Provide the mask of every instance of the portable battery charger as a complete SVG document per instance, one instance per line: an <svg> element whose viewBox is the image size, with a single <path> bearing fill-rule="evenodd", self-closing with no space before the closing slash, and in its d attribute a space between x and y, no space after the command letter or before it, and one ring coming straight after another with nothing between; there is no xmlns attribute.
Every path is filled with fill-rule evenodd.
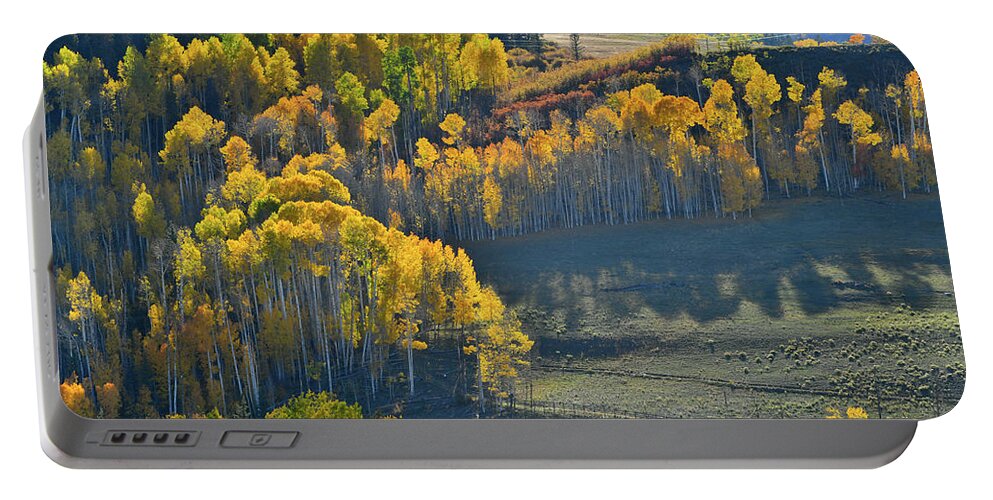
<svg viewBox="0 0 993 500"><path fill-rule="evenodd" d="M58 38L44 53L44 92L24 142L42 444L53 461L75 467L876 467L897 458L910 443L918 421L946 414L962 396L965 366L921 79L903 53L881 37L854 34L79 34Z"/></svg>

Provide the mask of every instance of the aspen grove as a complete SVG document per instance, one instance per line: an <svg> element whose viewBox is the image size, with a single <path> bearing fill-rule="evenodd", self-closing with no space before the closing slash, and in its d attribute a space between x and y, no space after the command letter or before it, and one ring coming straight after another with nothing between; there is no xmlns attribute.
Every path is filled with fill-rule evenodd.
<svg viewBox="0 0 993 500"><path fill-rule="evenodd" d="M189 36L154 35L140 40L108 41L107 61L67 41L44 61L45 95L63 397L73 410L92 417L255 417L285 415L403 416L402 403L419 397L418 358L434 353L453 364L447 392L471 404L477 415L497 414L512 402L526 384L533 342L494 289L477 279L472 260L458 242L518 236L555 228L633 223L650 219L748 217L770 198L850 195L860 190L891 190L903 196L932 191L936 183L920 79L910 67L855 81L827 65L802 75L774 74L747 50L703 54L697 38L682 34L617 57L561 61L557 67L533 65L535 55L502 37L480 34ZM865 38L851 41L852 50L875 50Z"/></svg>

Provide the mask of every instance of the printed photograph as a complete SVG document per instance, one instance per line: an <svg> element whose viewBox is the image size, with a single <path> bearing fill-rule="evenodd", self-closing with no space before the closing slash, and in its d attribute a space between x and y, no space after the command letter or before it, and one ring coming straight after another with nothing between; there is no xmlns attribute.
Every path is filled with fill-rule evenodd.
<svg viewBox="0 0 993 500"><path fill-rule="evenodd" d="M88 418L335 418L530 419L732 418L927 419L951 410L966 383L963 351L921 79L908 59L889 41L869 34L490 34L234 34L68 35L53 42L44 55L44 95L60 391L67 408Z"/></svg>

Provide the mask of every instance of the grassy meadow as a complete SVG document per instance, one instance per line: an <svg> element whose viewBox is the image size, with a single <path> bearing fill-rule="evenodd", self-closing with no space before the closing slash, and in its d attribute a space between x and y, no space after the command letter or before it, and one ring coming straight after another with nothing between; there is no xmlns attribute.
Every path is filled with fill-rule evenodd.
<svg viewBox="0 0 993 500"><path fill-rule="evenodd" d="M530 393L536 416L553 412L603 413L619 416L702 417L824 417L828 407L864 406L873 417L929 417L953 406L952 372L960 369L961 345L939 203L934 195L901 200L881 194L845 199L806 198L768 203L761 213L742 221L704 219L558 230L523 237L471 243L466 246L482 280L489 282L517 313L525 332L536 341ZM883 388L873 391L863 383L844 384L876 372ZM912 366L926 372L921 379L905 380Z"/></svg>

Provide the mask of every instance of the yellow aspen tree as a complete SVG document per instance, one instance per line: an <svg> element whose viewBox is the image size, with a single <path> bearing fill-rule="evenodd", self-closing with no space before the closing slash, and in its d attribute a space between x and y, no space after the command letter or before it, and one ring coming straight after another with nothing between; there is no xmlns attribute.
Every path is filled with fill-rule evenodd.
<svg viewBox="0 0 993 500"><path fill-rule="evenodd" d="M135 187L137 189L135 200L132 206L132 214L138 229L138 234L148 239L160 238L164 236L166 227L166 222L165 218L161 212L156 206L151 194L147 192L147 187L143 183Z"/></svg>
<svg viewBox="0 0 993 500"><path fill-rule="evenodd" d="M185 308L191 304L192 298L191 291L202 279L206 271L201 252L189 229L180 229L177 233L177 247L175 251L175 262L174 273L178 289L178 296L180 300L181 311L181 319L185 314Z"/></svg>
<svg viewBox="0 0 993 500"><path fill-rule="evenodd" d="M673 163L674 170L677 176L682 176L686 167L684 155L690 151L695 145L695 141L688 131L694 126L703 122L704 114L697 102L688 97L683 96L679 97L665 95L658 100L653 107L654 120L666 134L671 146L670 159Z"/></svg>
<svg viewBox="0 0 993 500"><path fill-rule="evenodd" d="M181 206L189 212L195 202L199 201L205 183L214 180L215 172L214 158L220 156L212 153L220 144L226 134L225 122L215 119L195 105L182 118L174 127L165 134L164 148L158 153L166 172L174 176L179 186Z"/></svg>
<svg viewBox="0 0 993 500"><path fill-rule="evenodd" d="M90 185L95 181L103 177L105 173L106 166L102 156L94 147L90 146L83 149L79 154L79 159L75 164L75 177L82 186Z"/></svg>
<svg viewBox="0 0 993 500"><path fill-rule="evenodd" d="M572 152L573 150L574 141L570 131L572 127L572 121L563 113L557 109L550 112L549 117L551 125L547 131L553 142L553 148L557 156L562 157Z"/></svg>
<svg viewBox="0 0 993 500"><path fill-rule="evenodd" d="M466 125L465 120L459 115L455 113L449 113L439 125L439 127L446 135L441 139L446 145L453 146L462 142L462 135Z"/></svg>
<svg viewBox="0 0 993 500"><path fill-rule="evenodd" d="M59 389L63 401L72 412L80 416L88 418L94 418L96 414L92 403L86 394L85 388L78 380L78 376L74 375L61 383Z"/></svg>
<svg viewBox="0 0 993 500"><path fill-rule="evenodd" d="M613 97L617 102L621 120L621 129L623 133L628 134L630 138L645 149L651 149L655 137L652 129L654 118L652 112L654 104L662 97L662 93L652 84L648 83L634 88L629 93L619 92Z"/></svg>
<svg viewBox="0 0 993 500"><path fill-rule="evenodd" d="M874 146L880 143L882 139L879 133L872 131L874 121L872 117L851 100L847 100L840 105L837 111L832 115L840 124L849 126L850 138L850 142L852 149L852 157L853 165L857 165L857 149L859 145L866 146Z"/></svg>
<svg viewBox="0 0 993 500"><path fill-rule="evenodd" d="M900 190L904 199L906 199L908 191L914 186L920 184L921 174L916 163L911 160L909 149L906 144L901 143L892 145L889 152L889 161L879 162L882 167L881 176L884 183L890 189Z"/></svg>
<svg viewBox="0 0 993 500"><path fill-rule="evenodd" d="M528 160L527 164L528 180L529 184L534 191L540 194L544 194L552 187L554 179L554 168L557 161L554 148L554 142L550 135L544 130L538 130L529 137L524 149ZM537 210L537 206L531 208Z"/></svg>
<svg viewBox="0 0 993 500"><path fill-rule="evenodd" d="M239 170L230 173L227 177L225 183L221 185L221 193L222 199L226 201L232 206L238 206L245 208L264 193L267 184L267 180L265 174L256 170L253 166L249 165Z"/></svg>
<svg viewBox="0 0 993 500"><path fill-rule="evenodd" d="M414 165L423 173L425 201L430 215L429 219L434 225L434 234L440 234L447 226L447 219L441 214L450 199L448 176L449 176L445 162L440 162L441 157L434 145L425 138L420 138L415 144L417 152L413 160Z"/></svg>
<svg viewBox="0 0 993 500"><path fill-rule="evenodd" d="M909 100L911 106L911 110L915 118L923 118L924 112L924 101L921 80L916 70L913 70L906 75L904 81L904 88Z"/></svg>
<svg viewBox="0 0 993 500"><path fill-rule="evenodd" d="M121 406L121 398L120 391L117 385L111 382L106 382L96 386L95 389L100 410L100 414L101 418L113 419L118 417Z"/></svg>
<svg viewBox="0 0 993 500"><path fill-rule="evenodd" d="M520 375L520 370L529 366L529 362L526 358L534 343L520 330L520 323L515 320L508 320L504 319L490 324L484 328L479 344L478 358L481 382L486 385L491 395L501 400L512 398L516 391L516 382Z"/></svg>
<svg viewBox="0 0 993 500"><path fill-rule="evenodd" d="M697 187L699 153L695 139L688 131L694 126L703 122L704 116L699 104L691 98L683 96L679 97L665 95L658 100L653 107L654 120L665 133L668 143L668 165L675 176L677 189L685 204L689 203L692 193Z"/></svg>
<svg viewBox="0 0 993 500"><path fill-rule="evenodd" d="M875 167L880 179L887 188L900 190L904 200L907 196L908 189L912 189L919 181L920 176L911 149L907 147L903 127L904 106L905 94L902 86L890 84L885 87L885 95L893 102L893 116L896 127L890 150L885 152L888 156L881 159ZM910 123L913 130L914 117L911 111ZM912 141L913 132L909 135Z"/></svg>
<svg viewBox="0 0 993 500"><path fill-rule="evenodd" d="M239 170L249 166L255 167L256 161L252 153L251 148L240 136L231 136L223 147L219 150L224 161L225 169L228 173Z"/></svg>
<svg viewBox="0 0 993 500"><path fill-rule="evenodd" d="M496 230L501 227L500 217L503 201L503 197L501 188L494 179L492 175L487 175L484 180L483 189L484 213L485 220L491 229L491 237L495 239Z"/></svg>
<svg viewBox="0 0 993 500"><path fill-rule="evenodd" d="M462 300L471 304L470 317L464 318L480 326L477 335L466 338L467 343L462 350L468 356L474 356L477 361L477 400L481 413L485 412L487 393L499 403L514 396L516 381L520 375L520 370L530 365L526 358L534 343L520 329L520 323L513 317L507 315L505 306L492 288L480 286L476 281L474 272L463 276L465 286ZM471 261L460 251L457 257L459 268L471 270Z"/></svg>
<svg viewBox="0 0 993 500"><path fill-rule="evenodd" d="M363 124L365 131L365 138L367 142L376 141L378 146L381 168L385 168L387 162L385 147L392 142L393 126L400 114L400 109L392 99L385 98L380 104L378 108L374 111L364 120Z"/></svg>
<svg viewBox="0 0 993 500"><path fill-rule="evenodd" d="M388 214L389 226L398 229L406 227L404 218L408 215L412 225L411 230L417 229L418 213L409 213L409 208L414 202L414 197L410 189L412 177L411 170L402 158L391 168L387 167L384 171L383 178L385 186L389 194L388 199Z"/></svg>
<svg viewBox="0 0 993 500"><path fill-rule="evenodd" d="M738 212L749 211L758 206L762 197L762 183L761 174L754 160L741 143L730 143L721 145L718 149L718 156L720 160L719 172L721 180L721 192L724 199L723 210L736 218Z"/></svg>
<svg viewBox="0 0 993 500"><path fill-rule="evenodd" d="M264 64L264 70L267 89L272 99L276 99L294 94L298 91L300 80L300 75L295 68L295 62L288 51L283 47L278 47L273 54Z"/></svg>
<svg viewBox="0 0 993 500"><path fill-rule="evenodd" d="M925 191L930 192L932 188L937 185L937 180L931 142L928 133L924 130L917 130L914 142L914 150L916 157L913 159L917 169L921 174Z"/></svg>
<svg viewBox="0 0 993 500"><path fill-rule="evenodd" d="M909 152L911 160L916 166L917 170L921 171L925 191L930 193L932 186L936 185L936 178L930 140L928 135L923 90L920 77L915 69L904 76L903 89L910 107L911 145Z"/></svg>
<svg viewBox="0 0 993 500"><path fill-rule="evenodd" d="M497 38L490 38L483 34L474 34L462 48L460 55L460 61L463 72L463 85L466 90L471 89L477 86L495 93L497 89L508 82L510 75L507 56L502 41Z"/></svg>
<svg viewBox="0 0 993 500"><path fill-rule="evenodd" d="M392 169L388 169L384 174L384 179L388 184L392 183L396 183L401 191L406 191L409 189L411 178L411 174L410 169L404 160L400 159Z"/></svg>
<svg viewBox="0 0 993 500"><path fill-rule="evenodd" d="M713 83L710 97L705 104L703 110L705 127L718 145L717 155L719 162L718 170L723 203L723 211L736 217L738 212L753 208L758 202L754 196L757 190L761 198L761 175L757 166L742 144L746 133L738 112L731 86L726 80L718 80Z"/></svg>
<svg viewBox="0 0 993 500"><path fill-rule="evenodd" d="M100 306L93 301L100 299L93 287L90 280L86 273L80 271L76 277L69 280L66 292L66 296L69 306L68 318L78 329L81 344L78 348L83 352L84 364L84 378L92 380L92 361L94 340L98 334L97 330L96 309Z"/></svg>
<svg viewBox="0 0 993 500"><path fill-rule="evenodd" d="M806 86L802 83L792 76L787 76L787 96L790 101L793 102L796 110L798 129L802 127L802 118L801 107Z"/></svg>
<svg viewBox="0 0 993 500"><path fill-rule="evenodd" d="M752 129L752 154L754 158L759 158L759 143L762 147L764 174L778 181L785 186L788 196L789 190L789 183L794 177L788 163L774 161L778 151L772 136L772 127L770 119L774 112L773 106L782 98L782 89L775 76L767 72L757 65L752 71L751 76L745 85L745 93L743 100L751 107ZM782 168L769 168L778 166Z"/></svg>
<svg viewBox="0 0 993 500"><path fill-rule="evenodd" d="M711 95L705 103L703 110L705 127L718 143L732 143L742 141L745 136L745 130L742 124L734 98L733 90L726 80L721 79L715 81L711 89Z"/></svg>
<svg viewBox="0 0 993 500"><path fill-rule="evenodd" d="M756 60L754 54L744 54L736 57L732 64L731 73L735 83L739 85L739 88L743 88L758 72L764 71Z"/></svg>
<svg viewBox="0 0 993 500"><path fill-rule="evenodd" d="M821 140L825 114L822 101L822 91L819 87L813 92L807 105L802 108L805 114L802 127L797 133L797 142L795 146L795 150L798 166L798 181L807 188L808 194L816 185L816 164L813 158L815 154L819 157L826 190L830 190L830 181Z"/></svg>
<svg viewBox="0 0 993 500"><path fill-rule="evenodd" d="M829 108L834 104L836 95L840 89L845 87L848 83L844 76L832 69L824 66L818 74L818 79L819 85L823 90L822 97L826 106Z"/></svg>
<svg viewBox="0 0 993 500"><path fill-rule="evenodd" d="M615 209L616 203L614 189L614 176L615 167L613 159L617 137L617 133L621 127L621 120L617 113L609 107L601 105L590 109L585 113L583 122L578 129L582 132L587 125L588 136L592 137L591 146L595 169L595 177L600 195L598 206L602 218L611 225L617 222L619 210Z"/></svg>
<svg viewBox="0 0 993 500"><path fill-rule="evenodd" d="M414 159L414 165L423 171L430 171L439 158L439 155L436 148L425 138L419 138L416 143L417 154Z"/></svg>
<svg viewBox="0 0 993 500"><path fill-rule="evenodd" d="M392 344L399 342L407 356L407 379L410 396L415 395L413 351L427 349L427 344L420 340L416 340L416 335L419 331L420 322L414 317L419 304L418 293L422 286L421 282L423 261L419 249L416 236L408 236L394 229L385 230L382 238L386 256L383 263L377 270L377 282L380 287L377 294L379 322L386 327L387 335L385 342Z"/></svg>

